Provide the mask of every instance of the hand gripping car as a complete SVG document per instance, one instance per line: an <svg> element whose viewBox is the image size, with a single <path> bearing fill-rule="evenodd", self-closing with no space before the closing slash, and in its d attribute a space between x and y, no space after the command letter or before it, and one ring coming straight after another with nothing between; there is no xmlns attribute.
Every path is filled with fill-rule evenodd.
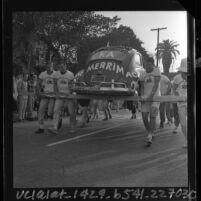
<svg viewBox="0 0 201 201"><path fill-rule="evenodd" d="M142 62L142 57L140 53L134 49L127 47L118 47L113 46L109 47L103 47L91 53L88 58L84 69L79 72L75 77L75 81L73 90L78 94L108 95L113 96L127 96L134 95L135 93L139 75L139 71L143 69Z"/></svg>

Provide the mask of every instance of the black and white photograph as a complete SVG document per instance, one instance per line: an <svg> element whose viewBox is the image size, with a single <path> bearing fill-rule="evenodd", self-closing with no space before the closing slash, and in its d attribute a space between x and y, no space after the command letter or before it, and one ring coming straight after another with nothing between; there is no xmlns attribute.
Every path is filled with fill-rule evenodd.
<svg viewBox="0 0 201 201"><path fill-rule="evenodd" d="M189 46L189 41L194 40L189 33L189 14L187 10L172 10L168 11L152 10L129 11L111 10L106 11L94 10L67 10L58 11L18 11L12 12L12 69L10 69L10 77L12 71L12 135L12 184L14 189L21 189L97 187L101 189L107 187L116 188L121 187L126 188L145 187L162 188L172 188L177 187L189 189L189 151L195 149L195 135L193 125L189 124L189 118L192 118L191 108L195 108L195 103L190 101L193 92L189 83L195 67L200 67L200 58L192 58L190 51L194 51ZM188 198L188 193L182 193L183 198ZM107 195L101 191L101 200ZM18 201L23 194L18 193ZM25 199L33 199L33 194ZM141 191L141 200L143 196Z"/></svg>

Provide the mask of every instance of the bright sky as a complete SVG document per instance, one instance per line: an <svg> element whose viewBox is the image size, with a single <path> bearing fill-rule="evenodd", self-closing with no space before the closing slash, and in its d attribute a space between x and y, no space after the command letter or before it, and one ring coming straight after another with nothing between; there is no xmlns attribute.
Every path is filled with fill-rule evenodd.
<svg viewBox="0 0 201 201"><path fill-rule="evenodd" d="M157 31L149 31L152 29L158 28L167 27L167 29L161 30L159 34L159 42L169 39L174 41L180 45L176 48L180 51L180 55L177 56L177 58L171 67L169 72L175 71L180 64L181 59L187 56L187 12L185 11L103 11L101 12L96 12L97 14L101 14L108 17L112 17L117 16L121 18L121 19L118 25L123 25L131 27L136 35L140 40L144 42L143 47L147 50L149 54L154 54L157 43ZM162 65L160 62L159 65L162 71Z"/></svg>

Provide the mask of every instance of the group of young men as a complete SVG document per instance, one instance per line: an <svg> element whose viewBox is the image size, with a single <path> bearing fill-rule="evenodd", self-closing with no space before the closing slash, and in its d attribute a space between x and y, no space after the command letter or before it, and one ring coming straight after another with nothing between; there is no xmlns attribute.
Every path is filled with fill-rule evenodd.
<svg viewBox="0 0 201 201"><path fill-rule="evenodd" d="M71 99L66 99L62 98L62 95L69 95L71 92L69 87L72 82L74 78L74 74L68 70L67 71L67 66L64 62L59 65L59 69L60 70L56 71L53 69L53 64L51 61L47 67L47 70L43 72L39 75L37 89L35 93L39 95L41 91L45 94L45 93L49 95L49 97L47 96L41 96L41 98L38 113L38 117L39 127L37 131L35 132L36 134L43 133L44 131L44 118L47 106L48 108L48 114L49 116L53 115L53 118L52 127L48 129L51 133L57 134L59 129L60 129L62 122L61 113L64 105L67 106L70 118L70 131L68 132L74 132L75 130L76 117L74 101ZM56 99L53 95L55 92L60 95Z"/></svg>
<svg viewBox="0 0 201 201"><path fill-rule="evenodd" d="M140 73L139 82L139 92L142 99L140 108L144 125L147 131L147 135L146 142L151 144L153 140L155 129L156 131L156 118L160 112L160 128L163 128L165 120L165 114L169 123L172 123L172 116L174 117L175 128L173 132L176 132L180 122L184 136L187 138L187 102L170 103L166 102L154 102L153 100L155 96L165 95L187 96L187 59L182 59L178 73L173 79L172 82L165 76L161 74L159 68L155 67L153 58L149 58L145 61L144 66L145 70ZM76 113L75 100L62 98L62 95L67 95L71 93L69 85L70 86L74 79L74 74L68 70L65 62L62 62L59 66L59 70L55 71L53 67L53 63L49 62L46 70L39 75L35 92L36 96L40 96L40 101L38 113L38 118L39 128L34 132L37 134L44 133L44 121L46 110L48 115L49 116L53 116L52 127L47 130L52 133L57 134L59 129L61 128L62 122L61 113L64 106L68 108L70 119L70 128L69 132L75 132L76 118ZM84 127L87 121L87 109L90 103L90 100L78 100L78 102L82 107L82 127ZM104 121L112 118L109 105L111 101L107 100L102 103L105 116ZM19 98L23 99L20 106L21 108L20 118L23 119L25 105L27 104L28 96L19 94ZM18 83L18 88L21 87L23 93L27 91L26 74L19 85ZM41 92L48 95L49 96L41 96ZM98 102L94 103L96 110L97 108ZM52 94L60 94L55 98ZM183 147L187 147L186 143ZM172 111L172 115L170 111Z"/></svg>

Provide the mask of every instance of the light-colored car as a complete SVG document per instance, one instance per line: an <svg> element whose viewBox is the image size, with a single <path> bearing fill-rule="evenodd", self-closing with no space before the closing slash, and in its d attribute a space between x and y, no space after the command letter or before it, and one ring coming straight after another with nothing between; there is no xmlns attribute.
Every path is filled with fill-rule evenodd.
<svg viewBox="0 0 201 201"><path fill-rule="evenodd" d="M90 54L87 60L86 65L83 70L80 71L75 77L75 81L74 90L79 94L91 94L114 95L134 95L137 86L137 82L139 77L140 71L143 70L142 55L136 50L132 48L128 47L120 47L112 46L110 47L103 47L95 51Z"/></svg>

